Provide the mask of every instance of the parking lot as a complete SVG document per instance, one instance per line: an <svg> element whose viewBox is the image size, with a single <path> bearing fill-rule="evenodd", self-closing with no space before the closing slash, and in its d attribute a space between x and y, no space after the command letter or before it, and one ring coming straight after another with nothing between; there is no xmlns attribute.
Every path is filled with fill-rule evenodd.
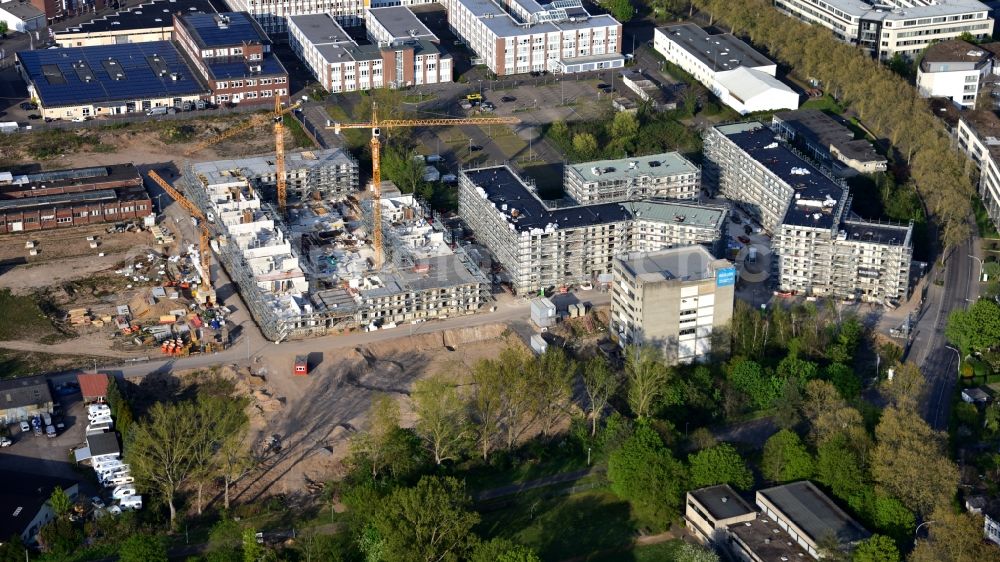
<svg viewBox="0 0 1000 562"><path fill-rule="evenodd" d="M771 275L771 237L745 213L738 208L733 207L727 225L729 242L736 251L735 256L730 253L727 257L733 261L739 273L739 279L736 289L738 298L747 302L756 307L769 302L772 296L774 287ZM709 202L726 205L726 200L716 199ZM733 220L737 216L740 222Z"/></svg>
<svg viewBox="0 0 1000 562"><path fill-rule="evenodd" d="M35 435L31 432L22 433L18 423L9 426L9 436L13 442L11 446L0 449L0 470L38 474L82 481L81 486L90 482L86 469L77 466L72 459L72 450L83 443L87 419L84 405L79 393L67 396L52 396L62 408L63 416L53 416L53 422L60 420L66 425L60 434L53 438ZM93 486L87 485L88 490Z"/></svg>

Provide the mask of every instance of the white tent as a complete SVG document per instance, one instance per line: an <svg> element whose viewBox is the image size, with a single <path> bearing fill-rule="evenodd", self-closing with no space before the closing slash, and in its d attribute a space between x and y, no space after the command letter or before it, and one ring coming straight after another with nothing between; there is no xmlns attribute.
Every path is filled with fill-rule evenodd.
<svg viewBox="0 0 1000 562"><path fill-rule="evenodd" d="M761 111L785 109L798 109L800 95L774 77L764 72L744 67L739 67L732 70L716 73L712 90L721 101L741 114L751 113Z"/></svg>

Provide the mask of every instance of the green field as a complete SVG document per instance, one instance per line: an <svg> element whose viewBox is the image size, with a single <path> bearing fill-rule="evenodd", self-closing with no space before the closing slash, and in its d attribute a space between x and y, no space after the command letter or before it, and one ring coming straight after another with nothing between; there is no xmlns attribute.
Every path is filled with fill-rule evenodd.
<svg viewBox="0 0 1000 562"><path fill-rule="evenodd" d="M3 320L0 324L0 340L35 339L53 335L58 333L49 318L45 316L38 303L33 297L13 295L9 289L1 289L0 294L0 316Z"/></svg>
<svg viewBox="0 0 1000 562"><path fill-rule="evenodd" d="M637 546L627 550L603 553L590 558L587 562L673 562L682 543L678 538L661 543Z"/></svg>

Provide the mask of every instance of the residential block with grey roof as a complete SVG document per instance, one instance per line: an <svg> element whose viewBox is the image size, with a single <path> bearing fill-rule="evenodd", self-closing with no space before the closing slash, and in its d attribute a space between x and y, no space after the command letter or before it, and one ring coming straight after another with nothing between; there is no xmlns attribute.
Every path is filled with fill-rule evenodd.
<svg viewBox="0 0 1000 562"><path fill-rule="evenodd" d="M367 36L373 43L389 45L414 40L424 40L434 43L439 43L439 38L425 26L407 6L392 6L391 7L373 8L367 9L365 13L365 24Z"/></svg>
<svg viewBox="0 0 1000 562"><path fill-rule="evenodd" d="M51 413L53 408L53 400L47 379L43 376L35 376L6 379L0 380L0 422L7 424L25 420L41 413Z"/></svg>
<svg viewBox="0 0 1000 562"><path fill-rule="evenodd" d="M757 122L715 126L705 132L703 180L707 188L718 191L773 234L772 254L780 291L806 295L828 296L889 305L908 296L913 226L864 220L850 212L850 193L843 181L832 177L786 145L779 135Z"/></svg>
<svg viewBox="0 0 1000 562"><path fill-rule="evenodd" d="M459 178L459 214L476 236L478 242L487 247L504 269L502 276L518 293L527 294L546 288L589 283L610 283L613 263L616 257L630 251L646 252L697 244L719 250L727 214L727 208L656 199L581 205L557 205L544 202L537 195L532 186L506 165L462 171Z"/></svg>
<svg viewBox="0 0 1000 562"><path fill-rule="evenodd" d="M611 201L624 201L655 197L686 200L697 199L700 191L700 169L676 151L651 155L566 165L564 171L564 185L566 193L578 203L583 204Z"/></svg>
<svg viewBox="0 0 1000 562"><path fill-rule="evenodd" d="M838 119L818 110L801 109L799 110L777 113L773 116L771 125L773 129L819 164L831 170L838 176L848 176L856 173L873 173L887 171L887 158L876 151L873 145L867 139L856 139L853 131L845 124Z"/></svg>

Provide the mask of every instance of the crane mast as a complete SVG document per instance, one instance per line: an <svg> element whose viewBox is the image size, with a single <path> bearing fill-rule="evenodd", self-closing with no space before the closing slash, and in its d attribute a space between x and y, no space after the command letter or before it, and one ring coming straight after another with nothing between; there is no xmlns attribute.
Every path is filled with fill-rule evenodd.
<svg viewBox="0 0 1000 562"><path fill-rule="evenodd" d="M285 161L283 131L283 114L281 106L280 96L275 96L274 121L274 130L276 154L276 180L278 205L281 216L284 216L287 202L287 181L285 171Z"/></svg>
<svg viewBox="0 0 1000 562"><path fill-rule="evenodd" d="M334 130L335 134L340 134L342 129L356 129L363 128L370 129L372 134L370 145L372 157L372 182L373 244L375 269L380 270L383 264L384 246L383 248L381 205L380 132L381 128L434 126L516 124L521 120L513 117L469 118L404 119L390 119L379 122L376 104L372 103L372 120L367 123L332 123L326 128Z"/></svg>

